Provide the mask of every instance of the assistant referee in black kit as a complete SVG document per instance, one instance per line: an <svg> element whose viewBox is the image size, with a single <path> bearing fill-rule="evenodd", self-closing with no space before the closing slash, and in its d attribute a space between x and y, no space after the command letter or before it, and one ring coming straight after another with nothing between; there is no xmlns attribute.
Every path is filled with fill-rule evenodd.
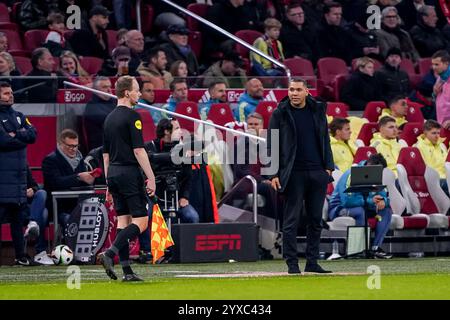
<svg viewBox="0 0 450 320"><path fill-rule="evenodd" d="M115 85L116 94L118 99L117 107L108 115L104 123L104 139L103 154L105 173L107 179L108 191L112 196L118 217L117 235L113 244L105 253L100 255L100 260L108 276L114 280L118 280L113 268L113 259L118 253L123 272L123 281L143 281L131 270L129 258L129 242L147 229L148 225L148 220L146 192L151 196L155 194L155 179L144 144L142 132L142 124L140 116L133 108L137 103L141 95L138 83L134 77L124 76L118 79ZM143 172L148 179L145 185Z"/></svg>

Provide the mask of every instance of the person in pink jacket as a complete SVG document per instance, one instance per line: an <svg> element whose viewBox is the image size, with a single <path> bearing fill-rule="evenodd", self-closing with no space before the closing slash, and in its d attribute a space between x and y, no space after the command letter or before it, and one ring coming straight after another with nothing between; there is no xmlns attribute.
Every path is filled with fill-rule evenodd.
<svg viewBox="0 0 450 320"><path fill-rule="evenodd" d="M435 84L433 89L436 100L436 108L437 120L445 129L450 129L450 62L450 54L445 50L440 50L435 53L432 57L432 67L434 72L439 76Z"/></svg>

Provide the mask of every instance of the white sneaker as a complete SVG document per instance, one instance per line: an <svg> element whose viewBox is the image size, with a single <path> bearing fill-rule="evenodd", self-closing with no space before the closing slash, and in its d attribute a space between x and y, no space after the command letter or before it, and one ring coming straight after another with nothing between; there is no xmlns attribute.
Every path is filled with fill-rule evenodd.
<svg viewBox="0 0 450 320"><path fill-rule="evenodd" d="M39 235L39 225L34 221L30 221L28 224L26 229L24 235L25 238L29 238L36 239Z"/></svg>
<svg viewBox="0 0 450 320"><path fill-rule="evenodd" d="M54 265L54 261L48 256L46 251L43 251L36 255L35 254L34 261L37 263L43 265Z"/></svg>

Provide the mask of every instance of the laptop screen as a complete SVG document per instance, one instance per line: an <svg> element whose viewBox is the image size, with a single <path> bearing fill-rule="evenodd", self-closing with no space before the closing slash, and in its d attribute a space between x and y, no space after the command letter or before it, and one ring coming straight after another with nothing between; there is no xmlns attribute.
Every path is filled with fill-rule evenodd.
<svg viewBox="0 0 450 320"><path fill-rule="evenodd" d="M382 185L383 166L379 165L371 165L367 166L357 166L351 167L351 179L350 184L351 186L370 185Z"/></svg>

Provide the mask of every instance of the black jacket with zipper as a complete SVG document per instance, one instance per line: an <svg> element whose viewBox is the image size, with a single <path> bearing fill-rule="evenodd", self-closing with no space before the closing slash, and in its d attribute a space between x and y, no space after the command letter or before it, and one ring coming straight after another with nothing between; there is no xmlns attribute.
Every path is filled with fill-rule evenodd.
<svg viewBox="0 0 450 320"><path fill-rule="evenodd" d="M296 132L296 127L293 116L291 112L291 107L289 98L285 97L274 111L271 117L269 124L268 141L269 155L274 155L275 148L279 148L279 166L276 173L268 176L271 179L277 176L280 180L281 188L280 192L284 192L292 171L296 156L297 143ZM315 128L320 148L323 166L325 170L334 170L334 165L330 143L326 114L326 104L316 100L309 95L306 99L306 108L311 108L313 115ZM277 146L271 138L271 132L275 129L279 129L279 141Z"/></svg>

